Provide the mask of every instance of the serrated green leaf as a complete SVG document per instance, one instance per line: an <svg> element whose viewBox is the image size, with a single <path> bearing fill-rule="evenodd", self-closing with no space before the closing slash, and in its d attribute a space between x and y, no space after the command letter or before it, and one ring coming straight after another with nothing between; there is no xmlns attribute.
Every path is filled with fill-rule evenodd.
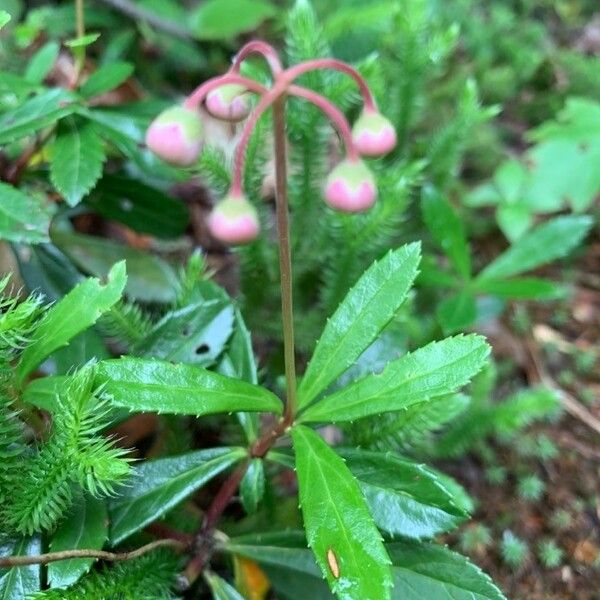
<svg viewBox="0 0 600 600"><path fill-rule="evenodd" d="M468 279L471 273L471 260L470 251L462 222L458 217L450 203L435 188L428 186L423 191L421 207L425 223L434 240L448 257L457 271L463 278Z"/></svg>
<svg viewBox="0 0 600 600"><path fill-rule="evenodd" d="M386 546L394 565L392 569L394 584L393 598L400 600L419 600L445 598L456 600L505 600L504 596L488 576L466 558L439 545L409 542L396 542Z"/></svg>
<svg viewBox="0 0 600 600"><path fill-rule="evenodd" d="M30 566L15 567L8 569L0 569L0 600L23 600L29 595L40 589L40 565L28 565ZM21 538L14 540L3 541L0 547L0 556L4 557L9 556L25 556L38 555L42 552L41 545L41 539L38 535L33 537Z"/></svg>
<svg viewBox="0 0 600 600"><path fill-rule="evenodd" d="M468 290L464 290L456 295L448 297L441 301L436 310L438 320L443 329L445 336L467 328L473 324L477 316L477 309L474 296Z"/></svg>
<svg viewBox="0 0 600 600"><path fill-rule="evenodd" d="M31 244L41 243L49 241L48 232L52 211L45 199L39 196L30 196L8 184L0 182L0 239L15 242L21 242Z"/></svg>
<svg viewBox="0 0 600 600"><path fill-rule="evenodd" d="M178 364L157 360L124 357L120 359L103 361L98 364L98 382L104 384L104 392L111 396L114 404L138 412L148 411L169 414L204 415L227 412L242 411L273 412L278 414L282 413L282 404L279 398L264 388L235 379L195 366Z"/></svg>
<svg viewBox="0 0 600 600"><path fill-rule="evenodd" d="M76 335L94 324L98 318L121 298L127 279L125 262L115 264L109 273L107 282L104 286L96 277L88 279L79 284L60 301L49 310L36 330L36 339L32 344L28 345L17 368L18 377L21 381L48 356L57 349L65 345Z"/></svg>
<svg viewBox="0 0 600 600"><path fill-rule="evenodd" d="M53 231L52 238L57 247L61 250L83 271L99 277L104 277L115 262L126 259L128 275L126 290L126 294L129 298L146 302L170 303L175 300L178 279L174 270L169 264L157 257L122 244L95 237L61 231Z"/></svg>
<svg viewBox="0 0 600 600"><path fill-rule="evenodd" d="M299 406L306 406L344 371L353 364L360 355L375 339L392 318L403 302L415 278L420 257L420 244L409 244L389 253L369 268L349 292L327 324L317 345L298 389Z"/></svg>
<svg viewBox="0 0 600 600"><path fill-rule="evenodd" d="M130 63L118 61L103 65L93 72L81 87L79 91L82 96L89 99L107 92L117 87L126 81L132 74L134 70L134 66Z"/></svg>
<svg viewBox="0 0 600 600"><path fill-rule="evenodd" d="M229 301L214 300L207 302L198 302L168 313L156 324L148 335L136 345L135 354L143 356L207 367L213 364L222 352L232 332L234 308Z"/></svg>
<svg viewBox="0 0 600 600"><path fill-rule="evenodd" d="M52 537L49 550L53 552L74 549L101 549L108 537L108 519L105 500L82 494L78 494L68 515L61 521ZM78 581L80 577L89 571L95 559L70 559L51 563L47 566L49 587L66 587Z"/></svg>
<svg viewBox="0 0 600 600"><path fill-rule="evenodd" d="M98 134L93 124L73 118L69 118L61 121L56 138L51 147L50 176L53 184L62 195L70 206L75 206L94 186L102 174L102 167L105 160L104 143Z"/></svg>
<svg viewBox="0 0 600 600"><path fill-rule="evenodd" d="M536 278L515 278L504 280L485 280L476 281L474 288L477 291L495 295L503 298L512 299L551 300L564 298L568 295L569 291L567 287L552 281Z"/></svg>
<svg viewBox="0 0 600 600"><path fill-rule="evenodd" d="M358 484L341 458L311 429L296 425L291 431L296 459L300 501L308 543L322 572L334 593L342 600L390 599L391 583L390 564L379 532L374 523Z"/></svg>
<svg viewBox="0 0 600 600"><path fill-rule="evenodd" d="M145 461L133 469L131 477L118 491L117 496L109 502L110 529L110 545L116 545L132 534L158 519L217 475L246 456L246 451L241 448L217 448L200 450L179 456Z"/></svg>
<svg viewBox="0 0 600 600"><path fill-rule="evenodd" d="M264 467L262 459L256 458L251 460L247 470L240 484L240 493L242 504L247 514L252 514L256 512L259 503L262 499L265 488L265 480Z"/></svg>
<svg viewBox="0 0 600 600"><path fill-rule="evenodd" d="M490 350L489 346L482 336L473 334L466 336L456 336L437 342L433 342L392 362L379 374L370 375L328 396L311 406L299 415L299 422L337 422L348 421L376 414L401 410L411 405L454 392L467 383L484 365Z"/></svg>
<svg viewBox="0 0 600 600"><path fill-rule="evenodd" d="M243 596L232 586L222 578L213 573L210 572L205 574L205 578L212 592L214 600L244 600Z"/></svg>
<svg viewBox="0 0 600 600"><path fill-rule="evenodd" d="M59 50L59 43L52 41L43 46L33 55L28 64L24 74L26 80L31 83L36 84L41 84L52 68L58 56Z"/></svg>
<svg viewBox="0 0 600 600"><path fill-rule="evenodd" d="M44 128L54 124L59 119L74 112L76 107L74 94L60 88L55 88L38 95L28 100L16 108L6 112L0 117L0 145L31 135Z"/></svg>
<svg viewBox="0 0 600 600"><path fill-rule="evenodd" d="M532 269L566 255L582 241L592 225L592 219L587 216L565 216L556 218L541 225L524 235L507 250L486 267L478 276L477 280L503 279Z"/></svg>
<svg viewBox="0 0 600 600"><path fill-rule="evenodd" d="M270 3L264 0L206 0L190 16L191 27L197 38L203 40L226 39L234 37L242 33L253 30L265 20L272 17L276 14L276 8ZM235 18L224 18L224 15L235 15Z"/></svg>
<svg viewBox="0 0 600 600"><path fill-rule="evenodd" d="M461 507L461 500L456 500L452 492L434 470L390 453L382 453L345 449L338 452L346 461L347 466L358 481L377 527L390 535L416 539L433 537L441 533L454 529L469 516Z"/></svg>

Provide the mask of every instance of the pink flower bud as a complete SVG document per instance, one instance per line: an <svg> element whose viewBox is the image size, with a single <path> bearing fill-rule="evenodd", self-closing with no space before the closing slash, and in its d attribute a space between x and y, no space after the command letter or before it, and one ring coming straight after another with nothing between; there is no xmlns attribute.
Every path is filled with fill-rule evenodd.
<svg viewBox="0 0 600 600"><path fill-rule="evenodd" d="M244 86L236 84L225 84L210 92L207 96L206 101L206 107L209 113L216 118L223 120L235 122L245 119L250 112L251 108L249 100L249 94Z"/></svg>
<svg viewBox="0 0 600 600"><path fill-rule="evenodd" d="M325 195L326 202L333 208L349 213L365 211L373 205L377 196L376 184L372 174L363 161L346 159L337 165L329 175L326 182Z"/></svg>
<svg viewBox="0 0 600 600"><path fill-rule="evenodd" d="M391 122L378 112L374 110L365 109L360 116L354 125L352 131L352 135L355 146L361 155L370 156L381 156L392 150L396 144L396 132Z"/></svg>
<svg viewBox="0 0 600 600"><path fill-rule="evenodd" d="M195 111L181 106L173 106L160 114L151 124L146 133L146 144L154 153L167 162L180 166L189 166L195 162L199 154L202 143L202 125L199 114Z"/></svg>
<svg viewBox="0 0 600 600"><path fill-rule="evenodd" d="M215 238L227 244L236 245L251 242L257 237L260 227L257 213L253 205L243 196L235 196L230 194L218 203L213 209L208 219L209 230Z"/></svg>

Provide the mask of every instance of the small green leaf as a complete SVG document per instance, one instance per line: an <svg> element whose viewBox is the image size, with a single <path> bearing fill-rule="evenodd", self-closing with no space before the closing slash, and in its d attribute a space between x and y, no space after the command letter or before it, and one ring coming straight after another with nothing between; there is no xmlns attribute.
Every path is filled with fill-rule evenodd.
<svg viewBox="0 0 600 600"><path fill-rule="evenodd" d="M104 143L92 123L69 118L62 121L59 126L57 136L51 147L50 175L53 184L62 195L70 206L75 206L94 186L102 174L102 166L106 158L104 150Z"/></svg>
<svg viewBox="0 0 600 600"><path fill-rule="evenodd" d="M8 184L0 182L0 239L15 242L22 242L30 244L40 243L49 241L48 233L51 214L51 209L45 199L39 196L30 196Z"/></svg>
<svg viewBox="0 0 600 600"><path fill-rule="evenodd" d="M592 225L592 219L587 216L565 216L556 218L541 225L524 235L507 250L486 267L478 276L478 280L503 279L532 269L566 255L582 241Z"/></svg>
<svg viewBox="0 0 600 600"><path fill-rule="evenodd" d="M349 421L371 415L402 410L414 404L454 392L467 383L485 364L490 348L482 336L473 334L466 336L456 336L437 342L433 342L390 363L381 373L370 375L326 397L310 407L299 416L300 422L334 422Z"/></svg>
<svg viewBox="0 0 600 600"><path fill-rule="evenodd" d="M98 363L98 381L103 384L105 393L111 396L114 404L139 412L147 411L169 414L204 415L227 412L240 411L273 412L278 414L282 413L282 404L279 398L264 388L239 380L227 377L199 367L156 360L148 360L130 357L104 361Z"/></svg>
<svg viewBox="0 0 600 600"><path fill-rule="evenodd" d="M509 205L511 204L502 204L496 208L496 219L500 228L509 241L513 243L521 237L532 225L534 218L531 210L528 206L521 204Z"/></svg>
<svg viewBox="0 0 600 600"><path fill-rule="evenodd" d="M53 552L72 549L101 549L106 541L108 533L108 517L104 500L83 494L78 494L69 514L61 521L50 542L50 551ZM66 587L78 581L80 577L89 571L95 559L70 559L49 563L48 568L48 581L51 587Z"/></svg>
<svg viewBox="0 0 600 600"><path fill-rule="evenodd" d="M0 600L22 600L40 589L40 565L34 563L34 565L15 567L8 569L0 569ZM32 537L20 538L17 540L3 540L0 546L0 557L15 556L29 556L38 555L42 552L41 545L41 539L38 535Z"/></svg>
<svg viewBox="0 0 600 600"><path fill-rule="evenodd" d="M291 430L295 453L301 506L308 543L322 572L334 593L342 600L364 600L368 598L383 600L391 598L391 584L390 563L379 533L374 523L358 484L341 458L311 429L298 425Z"/></svg>
<svg viewBox="0 0 600 600"><path fill-rule="evenodd" d="M134 66L130 63L118 61L103 65L93 72L81 87L79 91L82 96L89 99L105 93L117 87L126 81L132 74L134 70Z"/></svg>
<svg viewBox="0 0 600 600"><path fill-rule="evenodd" d="M473 324L477 316L477 309L474 296L468 290L464 290L453 296L448 297L441 301L437 308L437 316L445 335L448 335L467 328Z"/></svg>
<svg viewBox="0 0 600 600"><path fill-rule="evenodd" d="M65 41L64 44L66 46L74 49L86 47L90 45L100 38L100 33L94 32L76 38Z"/></svg>
<svg viewBox="0 0 600 600"><path fill-rule="evenodd" d="M214 600L244 600L243 596L232 586L222 578L213 573L209 572L205 574L205 578L212 592Z"/></svg>
<svg viewBox="0 0 600 600"><path fill-rule="evenodd" d="M451 204L434 188L429 186L424 189L421 204L424 221L433 238L450 260L458 272L463 278L468 279L471 273L471 255L462 222L456 214Z"/></svg>
<svg viewBox="0 0 600 600"><path fill-rule="evenodd" d="M5 112L0 118L0 145L31 135L44 128L54 124L59 119L74 112L76 106L73 94L61 88L53 88L28 100L16 108Z"/></svg>
<svg viewBox="0 0 600 600"><path fill-rule="evenodd" d="M299 402L301 407L308 404L353 363L376 338L393 317L403 302L415 278L420 257L420 244L409 244L389 253L382 259L371 266L349 292L327 324L318 342L298 390Z"/></svg>
<svg viewBox="0 0 600 600"><path fill-rule="evenodd" d="M564 298L568 295L569 291L567 287L552 281L536 278L516 278L504 280L476 280L474 288L478 292L486 293L509 299L551 300Z"/></svg>
<svg viewBox="0 0 600 600"><path fill-rule="evenodd" d="M264 0L206 0L190 15L191 27L198 39L205 40L226 39L234 37L245 32L252 31L265 20L272 17L276 14L276 8L270 3Z"/></svg>
<svg viewBox="0 0 600 600"><path fill-rule="evenodd" d="M252 514L256 512L259 503L263 497L265 486L265 482L264 467L262 459L256 458L251 460L248 468L241 482L240 489L241 501L247 514Z"/></svg>
<svg viewBox="0 0 600 600"><path fill-rule="evenodd" d="M65 345L76 335L94 324L98 318L121 298L127 278L126 273L125 262L115 264L109 273L107 282L104 286L96 277L88 279L79 284L60 301L50 309L37 329L35 341L26 348L17 369L20 382L48 356L57 349Z"/></svg>
<svg viewBox="0 0 600 600"><path fill-rule="evenodd" d="M0 29L2 29L5 25L9 23L11 19L11 15L6 11L4 10L0 10Z"/></svg>
<svg viewBox="0 0 600 600"><path fill-rule="evenodd" d="M133 469L130 479L118 491L118 495L109 503L110 527L110 541L112 546L118 544L131 535L162 516L217 475L246 456L245 450L241 448L218 448L195 451L181 456L145 461Z"/></svg>
<svg viewBox="0 0 600 600"><path fill-rule="evenodd" d="M52 68L58 56L59 50L59 43L52 41L43 46L33 55L28 64L24 74L26 80L34 84L41 84Z"/></svg>
<svg viewBox="0 0 600 600"><path fill-rule="evenodd" d="M462 556L438 545L412 542L396 542L386 546L393 563L392 571L394 580L394 598L405 600L429 600L445 598L456 600L505 600L504 596L488 576Z"/></svg>
<svg viewBox="0 0 600 600"><path fill-rule="evenodd" d="M377 526L390 535L416 539L434 536L455 528L469 516L461 507L463 501L455 499L452 492L434 470L390 453L386 454L356 450L344 450L339 452L346 461L347 466L358 481Z"/></svg>

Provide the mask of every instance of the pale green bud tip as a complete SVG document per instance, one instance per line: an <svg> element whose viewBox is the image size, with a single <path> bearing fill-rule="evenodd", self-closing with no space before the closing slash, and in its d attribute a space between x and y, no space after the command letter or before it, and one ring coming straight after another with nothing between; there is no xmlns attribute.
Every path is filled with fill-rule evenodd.
<svg viewBox="0 0 600 600"><path fill-rule="evenodd" d="M206 108L211 115L219 119L230 121L239 121L245 119L250 112L251 108L249 96L245 87L237 84L225 84L215 89L208 94L206 100Z"/></svg>
<svg viewBox="0 0 600 600"><path fill-rule="evenodd" d="M174 106L162 112L151 124L146 133L146 145L157 155L167 162L180 166L189 166L195 162L199 154L202 144L202 125L199 114L195 111L181 106Z"/></svg>
<svg viewBox="0 0 600 600"><path fill-rule="evenodd" d="M257 213L253 205L243 196L237 196L229 195L219 202L213 209L208 219L209 230L215 238L227 244L233 245L244 244L253 241L258 235L260 227Z"/></svg>
<svg viewBox="0 0 600 600"><path fill-rule="evenodd" d="M394 128L390 121L378 112L374 110L364 110L354 125L352 131L353 142L360 154L366 156L381 156L391 151L396 146L396 133Z"/></svg>
<svg viewBox="0 0 600 600"><path fill-rule="evenodd" d="M373 205L377 196L376 184L373 175L363 161L352 160L344 160L335 167L327 178L325 190L325 198L328 205L338 210L351 213L365 211Z"/></svg>

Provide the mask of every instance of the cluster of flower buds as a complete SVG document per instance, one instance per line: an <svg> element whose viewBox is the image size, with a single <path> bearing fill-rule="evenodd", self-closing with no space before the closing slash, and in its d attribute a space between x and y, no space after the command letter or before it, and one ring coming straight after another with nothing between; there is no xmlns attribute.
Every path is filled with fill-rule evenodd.
<svg viewBox="0 0 600 600"><path fill-rule="evenodd" d="M373 175L361 157L380 157L391 151L396 146L396 134L393 126L377 109L371 93L362 77L349 65L333 59L314 60L283 71L273 48L261 42L250 42L237 56L228 74L208 81L187 98L184 104L167 109L154 120L147 131L146 144L156 154L169 163L180 166L193 166L199 155L203 140L199 106L203 102L208 113L218 119L233 122L246 120L236 152L232 186L228 195L216 204L208 220L209 229L216 238L228 244L244 244L256 238L260 228L256 210L241 191L245 150L252 131L262 113L284 94L296 95L314 103L329 117L345 144L346 156L331 172L327 178L324 191L325 200L331 208L350 213L363 212L373 205L377 196L376 182ZM294 85L293 80L301 74L311 70L328 67L338 69L354 78L362 93L364 104L363 110L351 130L342 113L325 98L310 90ZM255 81L239 76L240 62L251 52L259 52L267 59L273 72L274 85L268 90ZM260 103L252 110L251 93L262 96Z"/></svg>

